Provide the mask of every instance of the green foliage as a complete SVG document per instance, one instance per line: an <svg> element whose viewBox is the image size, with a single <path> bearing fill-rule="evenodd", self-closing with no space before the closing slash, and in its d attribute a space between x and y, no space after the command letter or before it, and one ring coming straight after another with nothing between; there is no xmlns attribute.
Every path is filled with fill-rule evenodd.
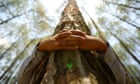
<svg viewBox="0 0 140 84"><path fill-rule="evenodd" d="M10 67L11 62L15 61L15 62L12 66L14 67L10 69L4 73L10 75L14 74L10 71L15 69L15 67L19 68L20 67L16 65L16 63L20 65L24 58L30 56L32 51L34 47L41 38L42 37L47 38L46 35L51 32L53 28L49 26L55 21L53 20L49 20L48 14L46 12L44 7L40 1L38 0L0 0L0 6L4 3L5 3L5 7L0 7L0 22L5 22L1 24L0 25L0 38L5 39L8 39L9 43L10 46L6 47L7 48L3 47L6 45L0 45L0 56L4 55L2 56L0 60L2 65L0 65L1 74L7 69ZM136 53L135 54L138 59L140 57L140 53L138 49L136 47L140 45L140 31L137 27L137 29L132 25L130 24L135 24L139 26L140 22L138 21L140 16L139 11L134 8L130 8L118 5L111 4L107 3L103 3L98 7L96 12L97 16L95 19L97 18L98 23L96 23L102 31L100 32L95 32L98 37L101 32L103 36L104 36L109 40L110 40L112 36L117 39L118 42L115 40L112 40L113 43L115 41L115 45L113 46L112 46L115 51L117 54L120 60L130 74L129 74L135 82L133 83L138 84L140 79L140 77L139 72L140 74L140 69L139 65L132 57L125 48L120 42L112 33L113 33L119 37L119 38L132 53ZM135 4L136 0L124 0L122 3L122 0L108 0L116 3L120 3L125 4L129 6L136 6L140 3L136 3ZM68 69L72 69L73 65L72 63L69 63L66 65ZM57 9L56 10L56 17L58 14L58 10L59 10L64 6L64 2L61 7ZM89 21L88 26L95 29L93 24ZM5 74L4 76L2 80L4 83L5 81L4 77L7 78L9 77ZM121 20L114 16L118 16L123 20ZM32 10L31 12L27 12L27 10ZM22 15L19 14L23 13ZM128 22L124 21L127 20ZM8 78L11 79L12 81L12 78ZM9 21L4 21L7 20ZM1 39L0 40L1 43Z"/></svg>
<svg viewBox="0 0 140 84"><path fill-rule="evenodd" d="M134 84L138 84L140 83L139 79L140 81L139 73L137 72L140 72L139 64L137 64L136 60L132 58L132 57L128 52L127 50L128 49L129 49L131 53L133 53L139 60L140 55L138 47L137 49L136 47L140 45L140 32L138 28L136 28L137 24L140 24L137 20L139 19L133 19L139 17L139 10L137 10L134 8L138 6L138 3L134 0L123 0L125 1L117 0L104 0L106 1L110 1L110 3L105 3L104 7L100 8L98 8L98 12L96 12L100 14L100 16L98 18L98 22L100 26L108 30L104 30L106 31L106 35L109 39L113 32L116 36L112 35L115 37L119 38L120 40L121 41L117 40L121 43L117 43L113 48L116 52L119 58L124 65L127 69L130 74L128 74L132 77L133 81ZM125 44L125 47L122 45L121 42L122 42ZM118 5L120 4L124 4L124 6L122 5ZM111 17L106 17L106 16L110 16ZM115 2L115 4L113 3L111 2ZM126 49L127 48L124 48L126 47L128 48ZM136 23L136 27L135 25ZM119 4L116 4L117 3Z"/></svg>
<svg viewBox="0 0 140 84"><path fill-rule="evenodd" d="M39 13L39 16L46 18L47 18L45 12L45 10L42 4L40 3L42 2L37 1L37 3L34 9L37 13L38 15Z"/></svg>

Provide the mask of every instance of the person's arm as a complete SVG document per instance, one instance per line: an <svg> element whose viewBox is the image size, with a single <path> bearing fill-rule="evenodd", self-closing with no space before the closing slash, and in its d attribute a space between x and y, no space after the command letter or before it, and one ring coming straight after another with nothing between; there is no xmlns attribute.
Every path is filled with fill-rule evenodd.
<svg viewBox="0 0 140 84"><path fill-rule="evenodd" d="M42 40L38 46L38 50L42 51L46 51L61 50L74 50L77 49L73 46L78 43L77 42L76 40L69 40L69 41L65 39L70 36L71 33L69 32L61 32L53 36L48 39Z"/></svg>
<svg viewBox="0 0 140 84"><path fill-rule="evenodd" d="M85 40L80 42L80 44L78 45L80 49L85 50L98 50L104 52L106 51L108 47L106 42L101 39L98 37L93 36L89 35L86 35L85 38Z"/></svg>
<svg viewBox="0 0 140 84"><path fill-rule="evenodd" d="M72 33L69 37L69 39L66 39L70 41L73 40L75 41L76 39L77 43L78 44L74 44L73 46L77 46L79 48L77 49L86 50L97 50L102 52L106 52L106 51L108 47L108 46L107 42L106 42L100 38L92 35L86 35L86 33L79 30L71 30L71 34Z"/></svg>
<svg viewBox="0 0 140 84"><path fill-rule="evenodd" d="M41 41L39 47L38 45L39 50L44 51L60 50L64 49L65 50L74 50L78 49L85 50L99 50L105 52L107 50L107 46L106 42L105 42L99 38L94 36L88 35L85 34L85 33L78 30L72 30L68 31L62 31L61 33L61 31L57 34L53 36L49 39L47 39L43 41Z"/></svg>

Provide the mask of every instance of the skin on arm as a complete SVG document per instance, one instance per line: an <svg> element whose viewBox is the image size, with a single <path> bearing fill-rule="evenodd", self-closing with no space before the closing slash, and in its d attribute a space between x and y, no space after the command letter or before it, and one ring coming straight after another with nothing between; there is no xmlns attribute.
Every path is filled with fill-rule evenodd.
<svg viewBox="0 0 140 84"><path fill-rule="evenodd" d="M69 37L71 33L69 32L61 32L53 36L48 39L41 41L38 47L39 50L42 51L47 51L60 50L64 49L65 50L75 50L76 48L70 45L74 45L75 44L76 46L77 42L78 41L72 41L72 40L68 42L68 39L67 41L63 39L66 38L64 39L68 38L68 35Z"/></svg>
<svg viewBox="0 0 140 84"><path fill-rule="evenodd" d="M95 50L106 51L107 47L107 44L101 39L97 37L89 35L87 35L83 32L82 32L79 30L71 30L71 34L72 33L67 39L67 41L65 45L67 45L67 42L76 41L78 41L76 42L78 43L73 46L78 46L79 49L84 50Z"/></svg>
<svg viewBox="0 0 140 84"><path fill-rule="evenodd" d="M79 47L81 50L97 50L105 52L106 51L108 46L107 45L103 40L99 38L94 36L86 35L85 40L80 42Z"/></svg>
<svg viewBox="0 0 140 84"><path fill-rule="evenodd" d="M47 39L43 41L41 41L39 47L38 45L39 50L44 51L60 50L64 49L65 50L74 50L78 49L85 50L97 50L104 51L104 53L107 49L107 45L104 41L97 37L93 36L87 35L83 32L82 32L79 30L63 30L61 31L57 34L53 36L49 39Z"/></svg>

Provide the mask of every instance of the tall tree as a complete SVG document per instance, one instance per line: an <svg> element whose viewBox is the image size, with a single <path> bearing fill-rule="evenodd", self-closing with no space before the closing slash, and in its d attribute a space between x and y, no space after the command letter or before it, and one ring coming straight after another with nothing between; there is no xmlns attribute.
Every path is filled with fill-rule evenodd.
<svg viewBox="0 0 140 84"><path fill-rule="evenodd" d="M86 51L78 49L79 50L62 50L50 52L46 52L45 55L40 56L37 54L35 54L34 58L33 58L31 63L29 66L25 67L24 73L21 77L19 81L19 83L28 83L35 84L40 83L44 84L49 83L57 83L55 84L63 83L91 83L93 84L97 82L103 84L103 83L106 84L110 83L111 84L115 82L118 83L124 83L128 82L126 76L127 75L124 69L120 63L117 59L115 54L114 53L110 51L112 54L111 56L105 56L103 59L100 51ZM69 0L68 4L64 9L64 10L60 19L60 21L56 27L54 34L56 34L62 30L65 29L71 29L75 30L78 29L85 32L86 34L91 35L91 33L87 25L86 25L81 13L77 5L75 0ZM97 80L92 78L92 77L94 74L96 78L97 76ZM84 78L87 77L87 80L91 80L89 81L84 81ZM39 61L37 61L38 56L39 57L41 57ZM35 71L34 69L37 65L38 67ZM111 62L108 62L108 60L111 60ZM117 68L119 71L116 71ZM36 63L36 65L33 64ZM91 74L92 76L89 75Z"/></svg>
<svg viewBox="0 0 140 84"><path fill-rule="evenodd" d="M66 1L63 1L56 10L56 16L58 16L58 17L50 17L48 14L48 10L46 14L46 8L43 7L39 0L1 0L0 3L0 65L0 74L1 80L0 78L0 83L5 83L5 84L9 83L14 84L17 82L16 77L19 68L24 59L30 55L36 43L43 37L43 38L53 33L55 28L55 24L57 23L56 18L58 19L59 18L59 14L61 10L65 7ZM112 45L113 49L117 52L117 57L118 55L119 59L116 59L121 61L123 66L127 71L134 82L131 84L139 84L140 80L140 76L139 74L140 70L138 62L139 62L140 56L139 50L140 38L140 32L139 30L140 26L140 22L138 18L140 18L139 6L140 2L139 0L113 0L115 1L107 0L103 0L104 2L98 10L97 14L98 16L98 22L92 18L91 18L93 21L92 25L94 24L95 27L100 37L103 38L105 37L111 44L116 43L116 40L112 40L112 36L120 42L120 44L115 44L115 46ZM57 26L55 33L59 31L63 25L62 26L61 21ZM86 25L83 22L79 23L77 21L76 25L77 24L84 27L85 28L90 25ZM83 29L83 31L88 31L88 33L90 29ZM45 4L50 2L47 0L46 0ZM89 60L93 58L91 58L84 58ZM82 12L86 13L86 9ZM85 0L86 3L90 0ZM36 37L36 40L32 42L33 41ZM81 7L85 7L84 5ZM89 11L93 11L92 9ZM80 20L84 20L83 18ZM125 57L125 61L124 63L124 59ZM73 22L70 23L73 24ZM61 18L64 19L66 18Z"/></svg>
<svg viewBox="0 0 140 84"><path fill-rule="evenodd" d="M100 8L101 9L100 13L101 13L99 21L100 26L104 28L107 33L106 34L110 33L108 37L109 40L111 35L112 36L116 38L120 43L121 47L117 48L115 48L116 51L120 49L122 46L125 49L124 54L125 54L125 58L128 59L134 60L134 66L138 67L132 70L133 65L132 62L128 62L131 64L128 64L123 63L132 77L133 80L135 84L139 84L139 77L138 79L136 75L133 75L138 71L139 73L140 69L138 68L139 64L139 49L135 47L139 45L140 40L138 40L139 36L138 37L138 33L134 33L139 31L139 23L138 19L134 19L134 18L139 17L139 11L133 11L137 9L131 8L134 7L139 7L139 3L132 3L137 1L135 0L131 2L127 2L131 0L126 0L122 1L120 0L112 1L108 0L104 0L105 4ZM122 54L118 53L117 52L118 56L122 56ZM121 58L120 60L123 62L123 61ZM128 24L124 24L124 22L126 23ZM131 27L129 26L130 24L131 26ZM98 11L99 14L99 9ZM116 23L117 21L117 25ZM128 54L129 52L129 56ZM129 67L127 66L129 65ZM138 76L140 76L139 74Z"/></svg>

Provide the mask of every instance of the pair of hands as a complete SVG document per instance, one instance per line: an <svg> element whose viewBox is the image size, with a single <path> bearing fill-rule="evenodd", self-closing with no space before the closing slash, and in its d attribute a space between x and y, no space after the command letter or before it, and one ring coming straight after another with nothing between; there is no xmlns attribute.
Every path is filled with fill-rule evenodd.
<svg viewBox="0 0 140 84"><path fill-rule="evenodd" d="M38 45L39 50L44 51L60 50L74 50L78 49L85 50L95 50L106 51L107 47L106 43L102 40L99 38L94 36L86 35L86 33L79 30L63 30L61 31L55 35L50 38L40 42L39 47Z"/></svg>

